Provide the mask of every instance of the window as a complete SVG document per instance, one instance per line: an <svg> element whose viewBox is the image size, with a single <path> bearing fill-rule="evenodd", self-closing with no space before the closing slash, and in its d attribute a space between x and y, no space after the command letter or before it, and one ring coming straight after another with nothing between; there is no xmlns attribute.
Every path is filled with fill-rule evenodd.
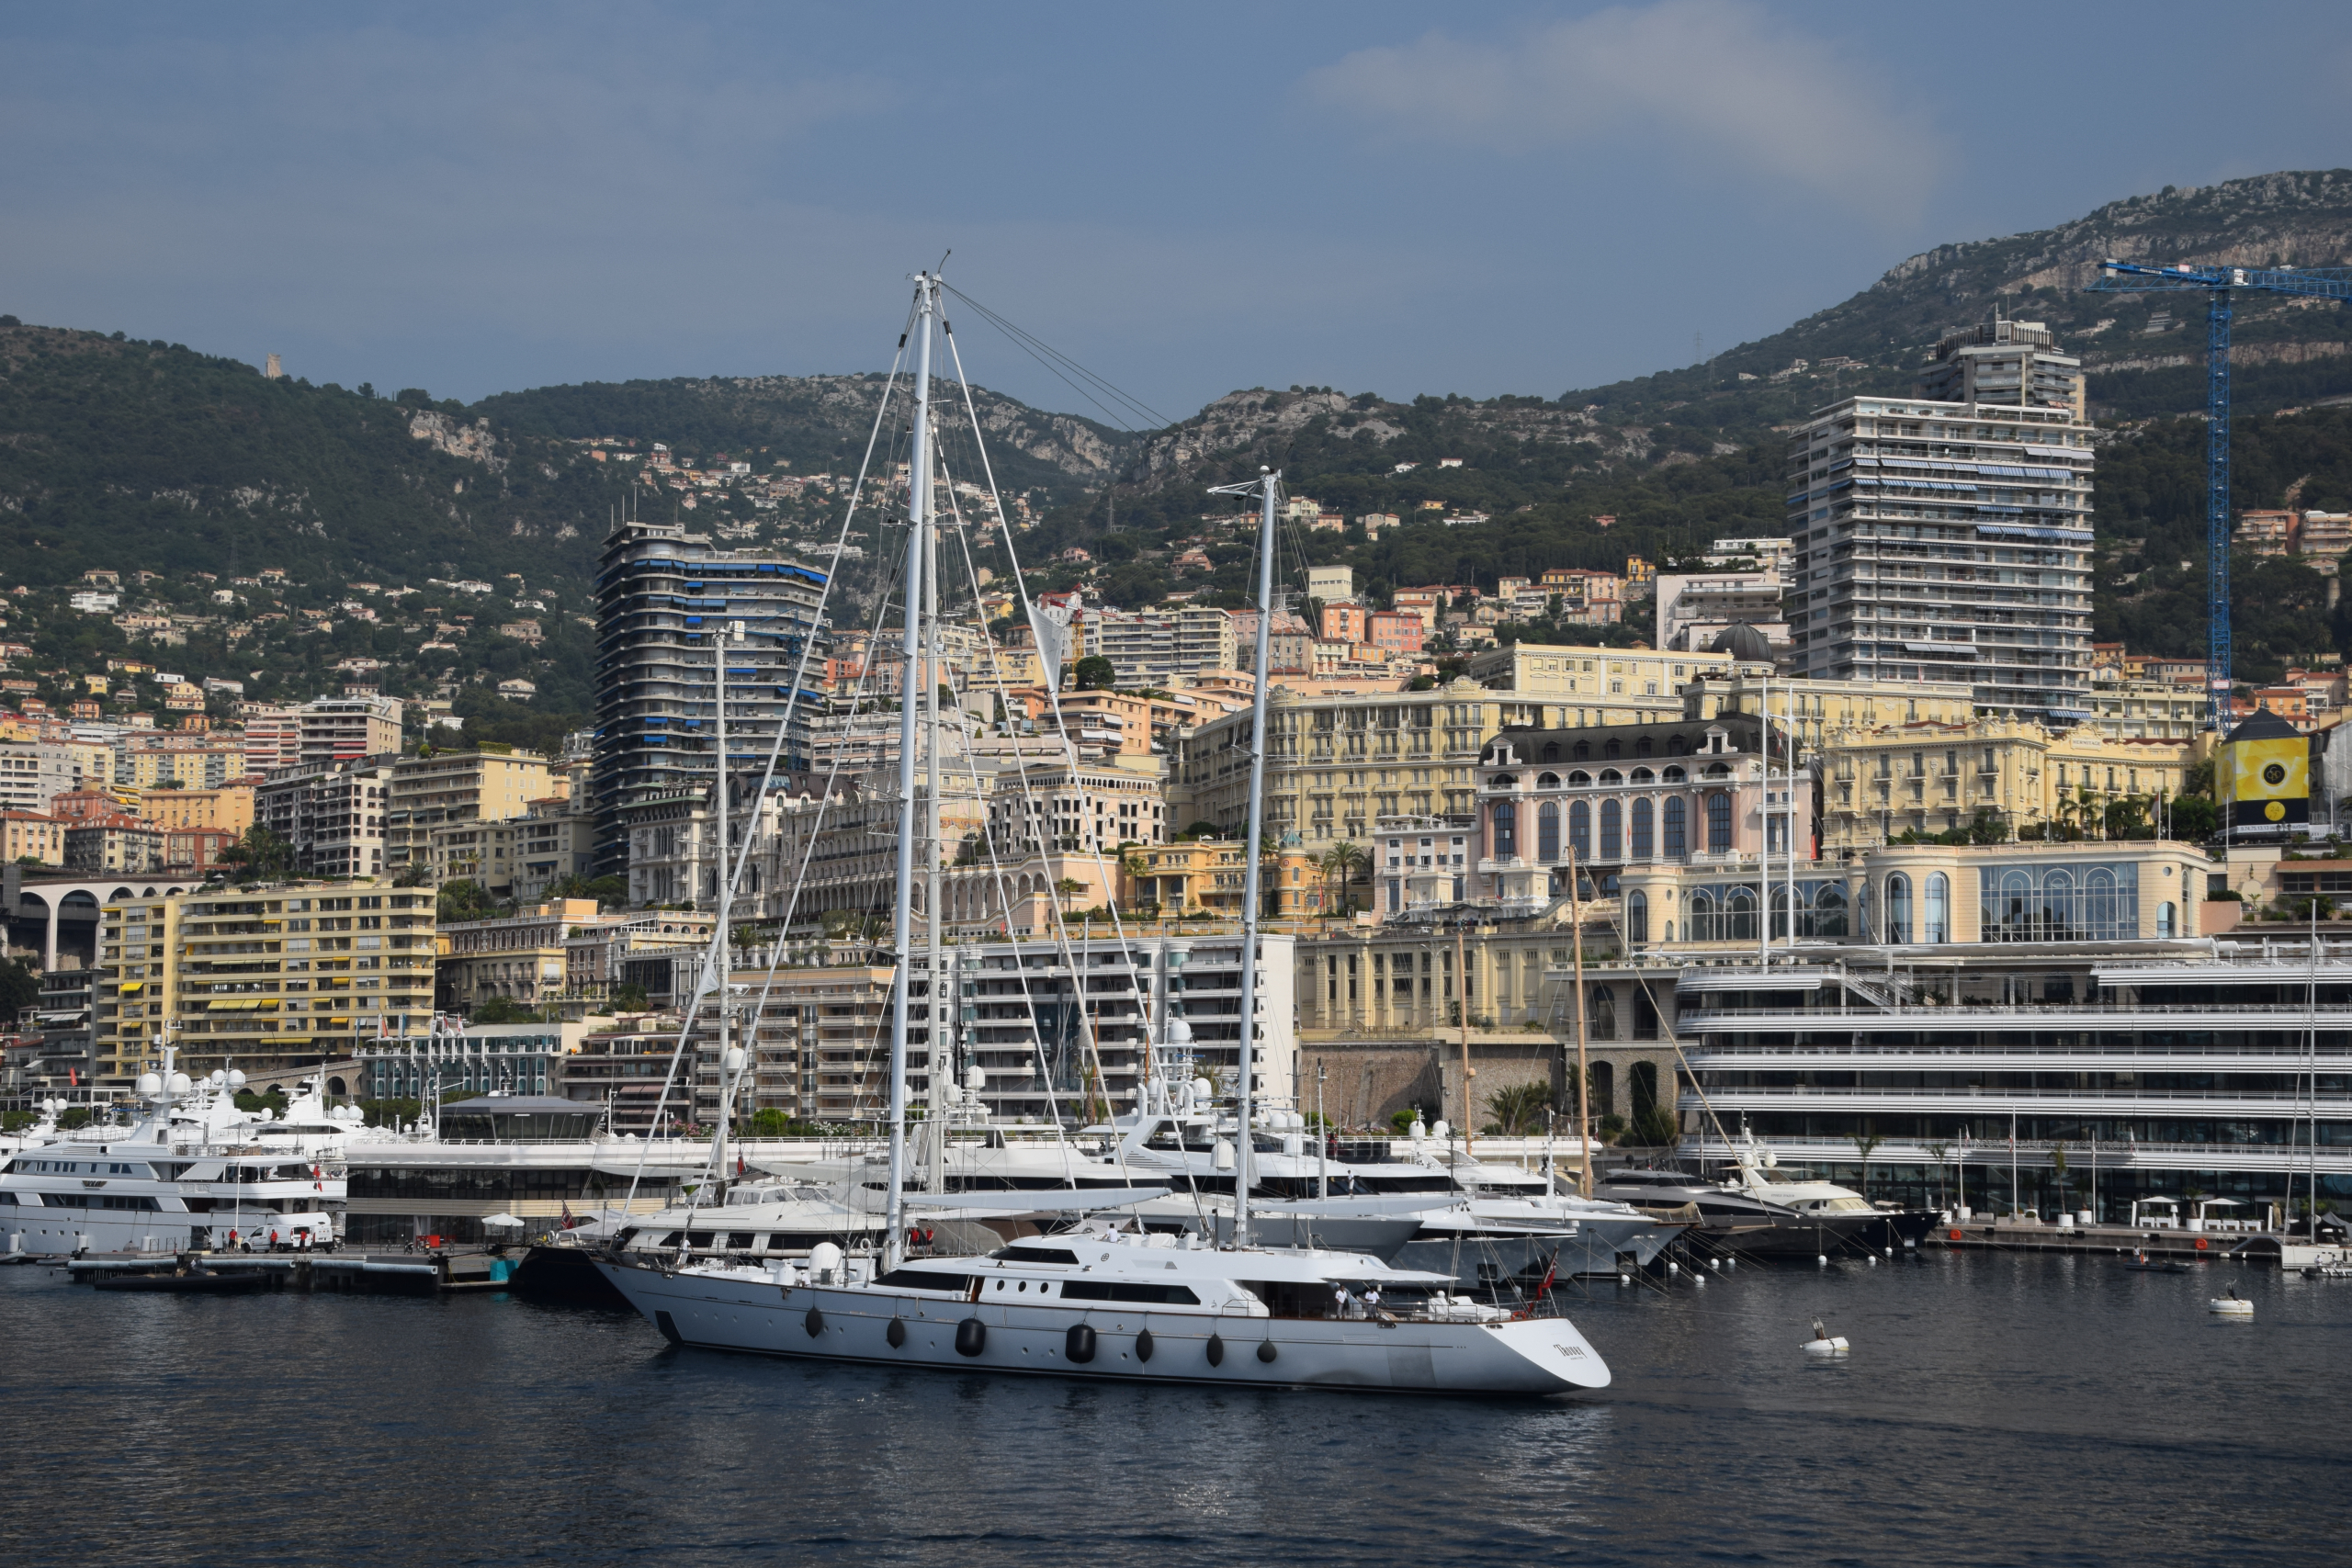
<svg viewBox="0 0 2352 1568"><path fill-rule="evenodd" d="M1538 837L1537 858L1544 863L1555 863L1560 859L1560 820L1559 807L1555 802L1544 801L1538 809Z"/></svg>
<svg viewBox="0 0 2352 1568"><path fill-rule="evenodd" d="M2158 909L2156 936L2160 939L2170 939L2178 935L2177 906L2169 901L2161 903Z"/></svg>
<svg viewBox="0 0 2352 1568"><path fill-rule="evenodd" d="M1713 893L1705 889L1699 889L1690 894L1686 905L1687 936L1692 942L1714 941L1716 906Z"/></svg>
<svg viewBox="0 0 2352 1568"><path fill-rule="evenodd" d="M1686 829L1687 801L1679 795L1668 798L1663 806L1663 853L1669 861L1687 858L1688 852Z"/></svg>
<svg viewBox="0 0 2352 1568"><path fill-rule="evenodd" d="M1517 854L1516 833L1516 808L1513 803L1506 801L1494 802L1491 814L1492 832L1490 853L1498 857L1509 857Z"/></svg>
<svg viewBox="0 0 2352 1568"><path fill-rule="evenodd" d="M1622 807L1619 801L1612 799L1602 802L1600 813L1600 859L1604 862L1615 862L1622 859Z"/></svg>
<svg viewBox="0 0 2352 1568"><path fill-rule="evenodd" d="M1911 941L1911 886L1906 874L1897 873L1887 876L1884 890L1885 910L1885 940L1892 943L1903 943Z"/></svg>
<svg viewBox="0 0 2352 1568"><path fill-rule="evenodd" d="M1589 864L1591 859L1590 808L1587 802L1577 801L1571 806L1569 818L1569 831L1571 848L1576 860Z"/></svg>
<svg viewBox="0 0 2352 1568"><path fill-rule="evenodd" d="M1645 893L1635 890L1627 897L1628 938L1630 944L1637 948L1646 946L1648 940L1648 903Z"/></svg>
<svg viewBox="0 0 2352 1568"><path fill-rule="evenodd" d="M1732 802L1729 793L1718 792L1706 796L1708 851L1712 853L1729 852L1733 847L1732 831Z"/></svg>
<svg viewBox="0 0 2352 1568"><path fill-rule="evenodd" d="M1951 942L1950 916L1950 881L1946 873L1935 872L1927 878L1922 916L1921 941L1931 943Z"/></svg>
<svg viewBox="0 0 2352 1568"><path fill-rule="evenodd" d="M1651 859L1654 853L1653 820L1654 809L1651 800L1645 798L1634 800L1632 808L1629 858L1643 862Z"/></svg>

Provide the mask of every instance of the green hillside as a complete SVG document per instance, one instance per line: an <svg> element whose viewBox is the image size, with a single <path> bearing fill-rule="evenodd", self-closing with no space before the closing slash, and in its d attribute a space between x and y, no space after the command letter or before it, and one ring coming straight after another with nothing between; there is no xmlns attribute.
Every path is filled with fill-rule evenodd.
<svg viewBox="0 0 2352 1568"><path fill-rule="evenodd" d="M302 580L376 579L392 583L520 571L536 580L582 578L611 504L612 483L566 448L542 441L496 444L484 461L451 455L411 433L428 399L413 394L414 408L357 390L263 377L251 367L173 345L62 329L0 323L0 541L8 546L12 577L36 587L70 581L89 567L245 574L277 567ZM455 428L455 403L434 415Z"/></svg>

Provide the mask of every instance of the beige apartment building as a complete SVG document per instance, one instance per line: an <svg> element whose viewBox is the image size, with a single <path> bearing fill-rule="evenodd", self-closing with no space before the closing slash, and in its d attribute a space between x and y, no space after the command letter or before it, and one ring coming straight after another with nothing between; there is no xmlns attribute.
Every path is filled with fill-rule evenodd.
<svg viewBox="0 0 2352 1568"><path fill-rule="evenodd" d="M1513 693L1519 699L1540 699L1550 711L1526 721L1557 728L1670 720L1683 716L1681 691L1691 681L1713 676L1729 676L1745 668L1726 653L1661 652L1644 649L1521 643L1474 656L1465 663L1464 675L1492 691Z"/></svg>
<svg viewBox="0 0 2352 1568"><path fill-rule="evenodd" d="M255 823L255 791L252 785L226 785L212 789L161 788L148 791L141 798L140 814L150 822L164 829L217 829L242 835Z"/></svg>
<svg viewBox="0 0 2352 1568"><path fill-rule="evenodd" d="M305 762L329 762L398 752L401 745L402 705L397 700L374 695L316 699L295 711L299 732L299 761Z"/></svg>
<svg viewBox="0 0 2352 1568"><path fill-rule="evenodd" d="M243 893L207 890L111 902L102 908L93 997L96 1072L103 1086L124 1088L145 1070L159 1070L165 1036L180 1047L178 1068L193 1077L232 1066L255 1075L291 1071L326 1057L349 1057L356 1041L411 1024L420 1029L432 1010L436 897L428 889L404 890L374 880L332 884L283 884Z"/></svg>
<svg viewBox="0 0 2352 1568"><path fill-rule="evenodd" d="M505 822L526 816L532 803L560 792L560 773L535 753L485 749L401 760L394 767L384 818L385 864L392 870L429 861L434 830L479 822Z"/></svg>
<svg viewBox="0 0 2352 1568"><path fill-rule="evenodd" d="M2176 797L2187 773L2206 752L2202 739L2121 738L2087 725L2056 734L2023 720L1985 718L1961 724L1923 721L1834 730L1823 750L1823 854L1885 844L1907 830L1925 835L1968 827L1981 810L1997 814L2015 832L2030 828L2096 821L2109 803L2133 797Z"/></svg>

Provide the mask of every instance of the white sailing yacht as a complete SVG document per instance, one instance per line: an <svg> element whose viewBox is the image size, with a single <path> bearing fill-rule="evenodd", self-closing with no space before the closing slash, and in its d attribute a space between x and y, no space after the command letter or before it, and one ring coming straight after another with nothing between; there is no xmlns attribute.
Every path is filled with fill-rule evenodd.
<svg viewBox="0 0 2352 1568"><path fill-rule="evenodd" d="M1103 1204L1138 1195L1069 1192L1059 1205L1067 1212L1098 1211L1070 1233L1020 1240L984 1253L908 1261L908 1021L917 876L936 868L937 834L921 835L916 775L925 608L933 604L931 364L942 280L928 272L916 278L891 1016L888 1224L879 1258L852 1258L829 1243L802 1258L705 1258L611 1252L596 1267L673 1344L885 1365L978 1369L1053 1376L1538 1395L1607 1386L1606 1362L1548 1299L1527 1310L1510 1310L1449 1295L1449 1276L1393 1268L1363 1253L1261 1246L1252 1238L1250 1204L1237 1204L1228 1241L1150 1233L1133 1216L1104 1217ZM1239 992L1243 998L1237 1125L1254 1126L1253 1071L1268 661L1276 548L1277 473L1226 493L1254 493L1261 513L1256 675ZM1254 1139L1237 1139L1236 1192L1250 1190ZM934 868L918 868L916 845L929 844ZM989 1196L933 1191L919 1202Z"/></svg>

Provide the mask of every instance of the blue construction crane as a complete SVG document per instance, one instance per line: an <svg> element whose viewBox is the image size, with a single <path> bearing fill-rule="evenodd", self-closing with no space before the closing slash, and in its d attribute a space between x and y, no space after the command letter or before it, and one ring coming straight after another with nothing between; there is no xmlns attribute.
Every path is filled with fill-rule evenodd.
<svg viewBox="0 0 2352 1568"><path fill-rule="evenodd" d="M2207 671L2210 721L2218 738L2227 733L2233 662L2228 548L2231 541L2229 466L2229 365L2233 294L2246 291L2352 299L2352 268L2250 268L2191 266L2149 267L2109 259L2101 265L2110 276L2091 286L2092 292L2205 292L2209 297L2208 459L2209 604L2209 657Z"/></svg>

